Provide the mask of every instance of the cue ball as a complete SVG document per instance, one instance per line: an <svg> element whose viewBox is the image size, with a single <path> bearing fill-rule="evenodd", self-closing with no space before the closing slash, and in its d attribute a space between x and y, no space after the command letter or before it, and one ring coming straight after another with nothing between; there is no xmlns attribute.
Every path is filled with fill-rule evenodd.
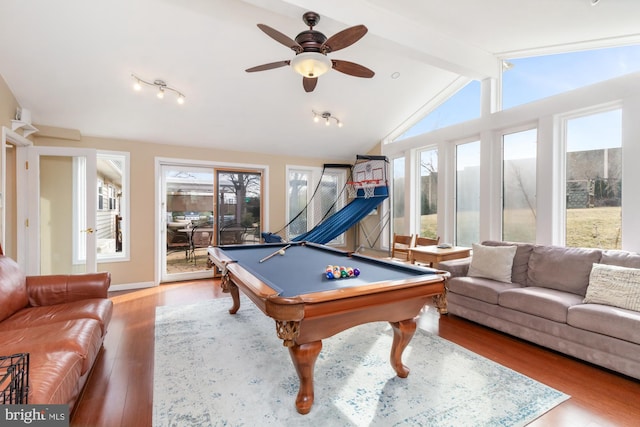
<svg viewBox="0 0 640 427"><path fill-rule="evenodd" d="M279 255L285 255L285 251L281 249L281 250L278 251Z"/></svg>

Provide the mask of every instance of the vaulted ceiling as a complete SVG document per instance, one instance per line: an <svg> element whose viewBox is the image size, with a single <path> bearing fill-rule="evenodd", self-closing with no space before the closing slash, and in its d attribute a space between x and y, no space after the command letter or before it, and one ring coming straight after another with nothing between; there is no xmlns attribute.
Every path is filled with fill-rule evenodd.
<svg viewBox="0 0 640 427"><path fill-rule="evenodd" d="M640 35L640 0L600 0L594 7L591 0L547 0L525 1L503 0L321 0L120 0L98 1L76 0L3 0L0 4L0 73L22 107L29 109L36 124L76 129L85 135L163 143L315 157L352 159L355 154L366 152L460 77L479 79L497 75L501 58L566 49L638 42ZM255 24L263 23L293 38L306 28L301 16L310 9L322 15L315 29L330 36L350 26L365 24L369 31L359 42L328 56L365 65L376 73L372 79L356 78L333 70L319 78L317 88L309 94L303 90L301 77L287 67L249 74L243 70L260 64L291 59L295 53L262 32ZM187 96L185 105L178 105L170 94L160 101L151 86L134 93L132 73L147 80L161 79ZM342 129L313 122L312 111L328 111L345 123Z"/></svg>

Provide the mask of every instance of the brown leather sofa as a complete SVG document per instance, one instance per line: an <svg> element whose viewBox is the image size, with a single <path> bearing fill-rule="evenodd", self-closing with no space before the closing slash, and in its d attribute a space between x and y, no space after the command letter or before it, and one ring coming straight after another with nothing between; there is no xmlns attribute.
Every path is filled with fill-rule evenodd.
<svg viewBox="0 0 640 427"><path fill-rule="evenodd" d="M108 272L72 275L25 276L17 263L10 258L0 255L0 355L6 356L18 353L30 353L28 404L68 404L71 413L90 374L93 366L102 348L103 341L112 315L113 303L106 297L111 278Z"/></svg>

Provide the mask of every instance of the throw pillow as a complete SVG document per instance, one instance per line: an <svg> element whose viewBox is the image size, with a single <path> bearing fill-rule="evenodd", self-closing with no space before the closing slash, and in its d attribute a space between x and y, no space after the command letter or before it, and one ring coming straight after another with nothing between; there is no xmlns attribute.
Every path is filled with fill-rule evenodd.
<svg viewBox="0 0 640 427"><path fill-rule="evenodd" d="M636 311L640 311L640 269L594 263L591 271L588 288L583 302L588 303L594 303L608 305L632 310Z"/></svg>
<svg viewBox="0 0 640 427"><path fill-rule="evenodd" d="M472 244L472 257L469 269L468 276L473 277L482 277L508 283L512 283L512 270L513 262L517 247L515 246L485 246L476 244Z"/></svg>

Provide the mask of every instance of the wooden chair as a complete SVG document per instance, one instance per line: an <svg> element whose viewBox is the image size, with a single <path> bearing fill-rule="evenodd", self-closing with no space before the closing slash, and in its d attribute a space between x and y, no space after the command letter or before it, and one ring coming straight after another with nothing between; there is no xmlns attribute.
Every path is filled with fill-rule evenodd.
<svg viewBox="0 0 640 427"><path fill-rule="evenodd" d="M415 246L427 246L438 245L439 243L440 238L439 237L435 238L436 239L426 237L416 236L415 242Z"/></svg>
<svg viewBox="0 0 640 427"><path fill-rule="evenodd" d="M409 248L413 247L415 242L415 235L399 235L394 233L393 240L391 248L391 258L404 261L408 261L409 257Z"/></svg>
<svg viewBox="0 0 640 427"><path fill-rule="evenodd" d="M422 246L429 246L438 245L439 243L439 235L436 239L426 237L416 236L415 243L415 247ZM429 263L425 265L428 265L429 267L433 267L432 263Z"/></svg>

